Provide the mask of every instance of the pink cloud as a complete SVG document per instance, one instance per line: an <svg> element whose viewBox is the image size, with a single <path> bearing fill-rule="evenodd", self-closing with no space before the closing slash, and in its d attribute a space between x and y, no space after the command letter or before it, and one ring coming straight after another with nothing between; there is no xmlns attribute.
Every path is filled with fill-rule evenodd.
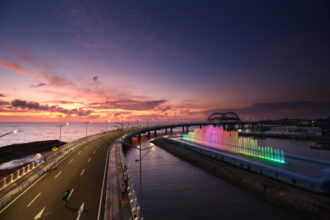
<svg viewBox="0 0 330 220"><path fill-rule="evenodd" d="M6 62L0 61L0 67L10 70L14 71L21 74L31 76L36 76L36 74L20 66L15 63L11 62Z"/></svg>

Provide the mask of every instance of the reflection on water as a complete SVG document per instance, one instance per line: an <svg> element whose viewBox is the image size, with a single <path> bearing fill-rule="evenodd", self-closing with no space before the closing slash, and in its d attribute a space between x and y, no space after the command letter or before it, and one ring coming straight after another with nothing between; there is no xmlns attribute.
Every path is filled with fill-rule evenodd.
<svg viewBox="0 0 330 220"><path fill-rule="evenodd" d="M151 219L190 219L265 219L295 219L292 215L257 198L233 185L202 170L172 155L158 147L154 147L142 160L142 184L143 198L142 208L143 214L146 220ZM132 149L126 153L126 159L129 167L129 171L139 198L141 201L139 182L139 164L136 160L139 156L139 151ZM149 142L145 142L143 148L149 146Z"/></svg>

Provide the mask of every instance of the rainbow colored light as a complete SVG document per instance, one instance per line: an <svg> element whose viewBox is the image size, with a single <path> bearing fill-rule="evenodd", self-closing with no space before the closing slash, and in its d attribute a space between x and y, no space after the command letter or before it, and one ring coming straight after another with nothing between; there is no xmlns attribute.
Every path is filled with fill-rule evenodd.
<svg viewBox="0 0 330 220"><path fill-rule="evenodd" d="M263 159L279 163L285 163L284 154L283 150L275 148L264 146L260 146L256 139L239 137L237 131L226 131L221 127L207 126L200 129L196 129L192 131L187 134L183 135L183 140L191 141L225 151L246 155Z"/></svg>

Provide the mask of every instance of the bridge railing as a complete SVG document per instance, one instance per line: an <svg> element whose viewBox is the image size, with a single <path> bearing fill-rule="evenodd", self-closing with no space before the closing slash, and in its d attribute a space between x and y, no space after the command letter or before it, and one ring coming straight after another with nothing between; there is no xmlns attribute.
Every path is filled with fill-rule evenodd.
<svg viewBox="0 0 330 220"><path fill-rule="evenodd" d="M134 220L138 220L143 219L140 206L139 205L132 181L132 180L129 174L125 160L122 150L120 152L120 156L123 173L125 182L125 185L127 192L129 200L130 207L132 215L132 217Z"/></svg>
<svg viewBox="0 0 330 220"><path fill-rule="evenodd" d="M54 154L45 155L46 161L44 161L38 165L33 165L29 170L25 170L24 175L17 175L14 173L20 172L27 167L32 166L29 164L18 170L4 177L0 181L1 185L0 192L0 207L4 206L21 192L45 173L50 169L56 164L62 160L71 152L79 147L81 143L92 140L100 134L95 135L82 138L77 140L66 144L62 146L60 150ZM28 172L33 174L26 177L24 181L20 182L15 185L14 183L24 176L27 176ZM31 162L34 163L36 162Z"/></svg>

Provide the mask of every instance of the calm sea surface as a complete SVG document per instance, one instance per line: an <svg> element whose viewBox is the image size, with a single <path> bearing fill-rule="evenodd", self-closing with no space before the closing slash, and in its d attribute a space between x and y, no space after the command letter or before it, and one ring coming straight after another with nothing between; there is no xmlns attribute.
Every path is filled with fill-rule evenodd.
<svg viewBox="0 0 330 220"><path fill-rule="evenodd" d="M212 175L178 158L158 147L153 147L142 161L142 183L140 186L139 163L135 160L139 158L139 152L134 149L129 150L126 155L126 159L128 166L139 200L142 201L142 209L145 219L161 219L168 220L173 219L186 220L199 219L203 220L222 219L283 219L296 219L292 214L271 205L242 190L228 182ZM148 147L150 143L146 142L143 147ZM142 189L142 200L140 193Z"/></svg>
<svg viewBox="0 0 330 220"><path fill-rule="evenodd" d="M60 133L60 129L56 126L60 123L6 123L0 122L0 136L6 133L14 130L18 130L18 132L0 138L0 147L12 144L21 143L31 142L35 141L48 140L59 139ZM76 122L74 123L69 123L69 125L62 127L61 138L62 141L67 142L75 140L86 136L86 123L80 123ZM90 135L98 133L104 130L113 130L118 128L112 127L119 124L107 123L87 123L87 134ZM127 122L124 126L134 126L137 124L129 124Z"/></svg>

